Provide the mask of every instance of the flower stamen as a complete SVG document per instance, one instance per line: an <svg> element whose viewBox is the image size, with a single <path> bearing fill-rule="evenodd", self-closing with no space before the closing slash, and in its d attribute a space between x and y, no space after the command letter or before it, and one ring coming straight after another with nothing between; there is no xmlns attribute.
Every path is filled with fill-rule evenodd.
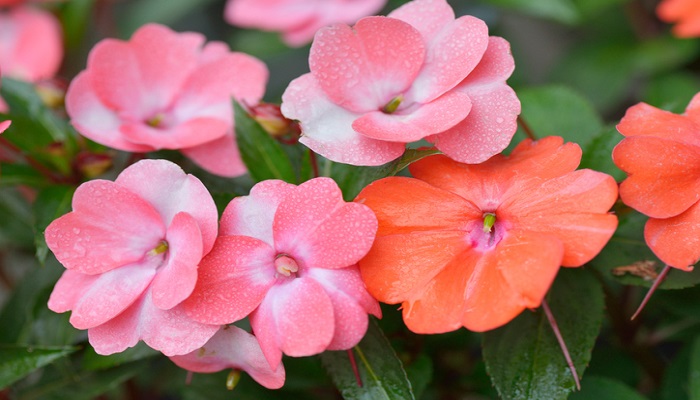
<svg viewBox="0 0 700 400"><path fill-rule="evenodd" d="M148 252L148 256L149 255L153 256L165 253L168 249L169 248L168 243L164 240L162 240L155 248Z"/></svg>
<svg viewBox="0 0 700 400"><path fill-rule="evenodd" d="M398 108L403 100L403 96L402 93L391 100L384 106L382 110L384 113L391 114L395 112Z"/></svg>
<svg viewBox="0 0 700 400"><path fill-rule="evenodd" d="M285 254L281 254L277 256L274 262L275 268L278 274L286 277L290 277L298 272L299 268L297 262L292 258Z"/></svg>

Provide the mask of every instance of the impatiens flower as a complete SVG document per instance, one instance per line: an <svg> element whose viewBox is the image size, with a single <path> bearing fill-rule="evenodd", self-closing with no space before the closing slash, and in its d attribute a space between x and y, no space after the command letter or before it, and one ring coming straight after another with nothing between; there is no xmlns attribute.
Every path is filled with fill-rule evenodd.
<svg viewBox="0 0 700 400"><path fill-rule="evenodd" d="M167 355L185 354L199 348L217 332L219 326L199 323L188 317L180 303L191 294L197 279L199 262L212 248L217 235L217 210L210 194L198 179L185 173L175 164L162 160L143 160L125 169L115 181L95 180L84 183L75 192L72 203L73 211L52 222L45 231L46 242L57 258L67 269L57 283L49 300L49 308L57 313L72 310L70 322L77 329L88 329L89 340L98 354L112 354L133 346L140 340Z"/></svg>
<svg viewBox="0 0 700 400"><path fill-rule="evenodd" d="M282 113L288 118L299 120L302 128L301 142L316 152L334 161L357 165L379 165L397 158L404 152L405 144L425 138L450 157L461 162L479 163L498 153L508 145L516 129L516 118L520 111L520 104L514 92L505 82L515 68L508 43L503 38L489 37L486 23L474 17L466 16L455 19L454 12L445 0L415 0L404 5L385 17L369 17L361 19L354 27L338 24L319 30L311 48L309 63L311 72L292 81L283 95Z"/></svg>
<svg viewBox="0 0 700 400"><path fill-rule="evenodd" d="M205 36L194 32L176 33L163 26L151 24L140 28L128 42L111 39L102 40L90 52L87 68L72 81L66 97L66 107L72 123L81 134L101 144L124 151L145 152L161 149L178 149L200 166L212 173L224 176L237 176L246 172L233 136L232 97L245 104L255 105L263 95L268 73L264 64L253 57L240 53L230 52L224 43L214 41L204 46Z"/></svg>
<svg viewBox="0 0 700 400"><path fill-rule="evenodd" d="M374 247L359 264L363 279L370 293L379 300L391 304L402 303L403 317L408 328L417 333L439 333L451 331L463 326L474 331L485 331L504 325L525 309L539 307L560 266L577 267L591 260L603 247L612 235L617 225L617 218L607 212L617 199L617 185L611 176L590 170L575 170L581 159L581 148L558 137L549 137L536 142L527 140L519 144L509 157L498 155L479 165L460 164L442 155L431 156L411 165L410 170L415 178L389 177L372 183L359 194L356 201L370 207L377 215L379 227Z"/></svg>
<svg viewBox="0 0 700 400"><path fill-rule="evenodd" d="M60 66L63 55L62 32L60 24L54 16L47 12L31 7L19 6L4 12L0 12L0 67L4 71L2 75L31 82L52 78L57 72Z"/></svg>
<svg viewBox="0 0 700 400"><path fill-rule="evenodd" d="M616 165L628 174L628 178L620 184L620 195L625 204L650 217L645 227L644 234L648 246L665 264L684 270L690 270L700 257L700 162L700 94L694 97L683 115L678 115L641 103L629 108L617 128L625 137L615 148L612 155Z"/></svg>
<svg viewBox="0 0 700 400"><path fill-rule="evenodd" d="M213 250L200 264L199 279L194 291L184 304L189 316L198 321L209 324L227 324L250 315L251 326L260 343L263 353L274 370L279 364L283 353L292 356L308 356L328 350L349 349L358 343L367 331L368 313L381 316L378 302L368 294L363 284L356 264L370 249L377 227L377 219L365 205L344 202L338 186L330 178L316 178L297 186L276 180L263 181L252 188L249 196L235 198L225 210L221 220L219 237Z"/></svg>
<svg viewBox="0 0 700 400"><path fill-rule="evenodd" d="M664 21L671 23L676 23L672 30L674 35L685 38L690 37L700 37L700 3L696 0L664 0L657 6L657 15Z"/></svg>
<svg viewBox="0 0 700 400"><path fill-rule="evenodd" d="M277 389L283 386L285 379L285 370L281 364L275 369L271 368L264 356L257 340L254 336L235 326L225 326L202 347L188 354L169 357L173 362L182 368L195 372L204 373L213 373L227 369L242 370L246 372L259 383L269 389Z"/></svg>
<svg viewBox="0 0 700 400"><path fill-rule="evenodd" d="M224 17L230 24L246 28L253 28L282 33L282 39L290 46L301 46L311 42L317 30L327 25L340 22L350 24L363 17L374 14L380 10L388 0L229 0L226 5Z"/></svg>

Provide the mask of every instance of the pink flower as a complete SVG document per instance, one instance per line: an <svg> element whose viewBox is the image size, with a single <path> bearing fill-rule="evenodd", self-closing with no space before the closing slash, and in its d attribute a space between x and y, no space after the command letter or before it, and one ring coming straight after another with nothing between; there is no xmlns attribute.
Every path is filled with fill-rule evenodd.
<svg viewBox="0 0 700 400"><path fill-rule="evenodd" d="M365 16L372 15L380 10L388 0L229 0L226 6L224 17L231 24L246 28L256 28L267 31L282 32L282 38L288 45L296 47L304 45L311 42L317 30L327 25L340 22L350 24Z"/></svg>
<svg viewBox="0 0 700 400"><path fill-rule="evenodd" d="M210 172L224 176L236 176L245 173L246 169L242 162L234 139L231 97L246 104L256 104L263 95L268 73L264 64L253 57L240 53L231 53L223 42L212 42L204 46L204 36L196 32L176 33L163 26L152 24L139 28L128 42L111 39L102 40L90 52L87 68L75 78L68 89L66 107L74 125L81 134L101 144L125 151L146 152L161 149L179 149L196 163Z"/></svg>
<svg viewBox="0 0 700 400"><path fill-rule="evenodd" d="M292 81L283 95L282 112L287 118L300 120L303 135L300 141L318 153L334 161L358 165L379 165L397 158L403 153L406 143L425 138L450 157L460 162L475 163L484 161L507 146L516 130L516 118L520 111L520 104L514 92L505 82L513 71L514 63L507 42L503 39L489 36L487 27L483 21L468 15L455 20L453 11L445 0L416 0L406 4L385 17L368 17L361 20L353 27L337 24L320 30L312 44L309 62L311 72Z"/></svg>
<svg viewBox="0 0 700 400"><path fill-rule="evenodd" d="M44 11L30 7L18 6L0 14L0 64L4 75L18 79L33 82L51 78L57 73L63 57L62 36L62 31L59 23L54 16Z"/></svg>
<svg viewBox="0 0 700 400"><path fill-rule="evenodd" d="M281 364L275 369L271 368L264 356L257 340L254 336L235 326L231 325L223 328L199 349L187 354L169 357L179 367L195 372L204 373L213 373L226 369L243 370L259 383L269 389L277 389L283 386L285 379L285 370Z"/></svg>
<svg viewBox="0 0 700 400"><path fill-rule="evenodd" d="M175 164L162 160L143 160L125 169L115 181L95 180L84 183L76 191L73 198L73 211L52 222L45 231L46 242L57 258L67 269L57 283L49 300L49 308L56 312L73 311L69 322L78 329L88 329L89 340L98 354L109 354L122 351L141 340L167 355L184 354L200 348L220 327L195 322L186 315L180 303L191 294L197 279L199 262L212 248L217 235L217 211L212 198L202 183L195 176L187 175Z"/></svg>
<svg viewBox="0 0 700 400"><path fill-rule="evenodd" d="M356 264L370 249L377 229L377 219L365 205L344 202L338 186L329 178L316 178L297 186L276 180L264 181L253 187L249 196L235 198L226 209L221 219L221 233L213 250L200 264L199 280L192 295L184 304L189 316L198 321L209 324L227 324L250 315L250 322L264 354L273 369L279 365L283 353L292 356L308 356L328 350L348 349L357 344L367 331L368 313L380 316L381 312L377 302L366 291Z"/></svg>

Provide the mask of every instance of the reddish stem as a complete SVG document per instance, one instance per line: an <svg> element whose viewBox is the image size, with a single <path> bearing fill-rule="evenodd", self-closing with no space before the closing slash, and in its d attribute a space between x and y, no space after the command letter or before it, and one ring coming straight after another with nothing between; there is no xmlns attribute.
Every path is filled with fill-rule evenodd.
<svg viewBox="0 0 700 400"><path fill-rule="evenodd" d="M46 178L53 183L60 183L64 180L55 175L52 171L47 168L42 164L31 157L32 156L27 155L19 148L6 139L0 136L0 145L2 145L22 158L31 166Z"/></svg>
<svg viewBox="0 0 700 400"><path fill-rule="evenodd" d="M537 138L532 130L526 122L521 116L517 116L517 121L520 126L521 127L528 138L534 141L538 139Z"/></svg>
<svg viewBox="0 0 700 400"><path fill-rule="evenodd" d="M543 299L542 303L542 307L558 342L568 366L576 385L577 390L581 389L579 378L576 370L565 342L560 332L558 325L552 312L548 305L547 301Z"/></svg>
<svg viewBox="0 0 700 400"><path fill-rule="evenodd" d="M656 291L659 286L665 279L669 272L672 266L666 265L659 275L657 277L637 309L630 319L633 320L639 315L646 305L655 291Z"/></svg>
<svg viewBox="0 0 700 400"><path fill-rule="evenodd" d="M354 354L352 349L348 349L347 352L353 372L355 376L358 386L359 387L363 387L363 383L360 376L357 364L355 359Z"/></svg>
<svg viewBox="0 0 700 400"><path fill-rule="evenodd" d="M313 150L309 149L310 160L313 172L314 179L320 176L317 158L316 154Z"/></svg>

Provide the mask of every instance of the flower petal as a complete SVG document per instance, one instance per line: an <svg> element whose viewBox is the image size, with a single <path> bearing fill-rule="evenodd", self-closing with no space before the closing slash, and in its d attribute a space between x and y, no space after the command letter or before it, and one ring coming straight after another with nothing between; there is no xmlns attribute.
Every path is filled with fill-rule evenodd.
<svg viewBox="0 0 700 400"><path fill-rule="evenodd" d="M237 145L234 136L230 131L222 137L197 146L181 149L182 153L203 169L213 174L225 177L237 177L247 173L247 168L243 162Z"/></svg>
<svg viewBox="0 0 700 400"><path fill-rule="evenodd" d="M700 206L698 202L677 216L665 219L650 218L646 224L644 234L647 244L662 261L669 265L683 270L690 271L700 258Z"/></svg>
<svg viewBox="0 0 700 400"><path fill-rule="evenodd" d="M455 20L455 15L451 6L444 0L415 0L404 4L391 12L388 17L398 19L408 23L420 32L426 42L432 42L444 28Z"/></svg>
<svg viewBox="0 0 700 400"><path fill-rule="evenodd" d="M500 37L490 36L488 39L488 46L479 63L459 85L459 89L470 91L470 88L485 85L492 85L505 82L514 71L515 65L509 42Z"/></svg>
<svg viewBox="0 0 700 400"><path fill-rule="evenodd" d="M700 146L700 135L696 134L700 131L700 121L688 117L684 115L678 115L652 106L645 103L639 103L629 108L619 124L617 126L617 130L626 137L635 136L651 136L670 140L695 146ZM693 107L689 106L693 116Z"/></svg>
<svg viewBox="0 0 700 400"><path fill-rule="evenodd" d="M231 126L225 121L221 119L208 117L198 117L178 124L168 128L152 127L142 122L129 123L123 124L120 128L120 132L124 137L124 139L133 143L152 146L157 149L177 149L199 145L224 137Z"/></svg>
<svg viewBox="0 0 700 400"><path fill-rule="evenodd" d="M139 64L135 52L128 43L113 39L105 39L96 44L90 52L87 63L87 75L90 79L89 84L97 95L100 101L110 109L121 111L124 115L128 115L132 121L140 121L145 119L152 110L148 109L145 96L140 95L145 91L141 82L141 75L138 68ZM120 79L113 79L116 75Z"/></svg>

